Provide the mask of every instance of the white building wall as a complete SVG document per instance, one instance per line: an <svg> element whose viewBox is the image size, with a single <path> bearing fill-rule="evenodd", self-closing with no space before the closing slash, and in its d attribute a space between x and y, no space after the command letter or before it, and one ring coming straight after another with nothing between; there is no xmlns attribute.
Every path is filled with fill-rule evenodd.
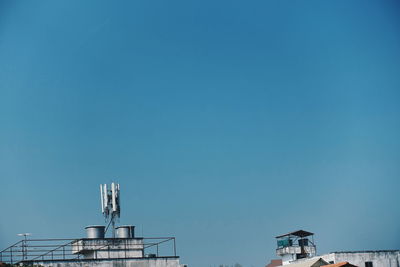
<svg viewBox="0 0 400 267"><path fill-rule="evenodd" d="M39 265L45 267L184 267L179 262L179 258L166 258L158 258L124 259L102 260L85 260L63 261L51 261L35 262L34 265Z"/></svg>
<svg viewBox="0 0 400 267"><path fill-rule="evenodd" d="M372 262L373 267L400 267L400 251L367 251L365 252L336 252L328 254L323 255L319 256L325 260L324 261L337 263L346 261L354 265L361 267L365 267L365 262Z"/></svg>
<svg viewBox="0 0 400 267"><path fill-rule="evenodd" d="M85 239L79 240L71 244L73 254L79 254L83 255L85 259L98 259L121 258L140 258L144 257L144 248L143 239L130 239L116 239L112 240L108 239Z"/></svg>
<svg viewBox="0 0 400 267"><path fill-rule="evenodd" d="M301 254L301 247L297 246L287 246L289 247L278 248L276 251L277 256L283 257L282 258L282 264L285 265L289 264L292 262L297 260L297 254ZM304 249L305 252L308 253L310 258L314 256L315 256L316 252L315 247L311 246L305 246Z"/></svg>
<svg viewBox="0 0 400 267"><path fill-rule="evenodd" d="M296 254L286 254L282 255L282 265L286 265L291 263L292 262L296 260Z"/></svg>

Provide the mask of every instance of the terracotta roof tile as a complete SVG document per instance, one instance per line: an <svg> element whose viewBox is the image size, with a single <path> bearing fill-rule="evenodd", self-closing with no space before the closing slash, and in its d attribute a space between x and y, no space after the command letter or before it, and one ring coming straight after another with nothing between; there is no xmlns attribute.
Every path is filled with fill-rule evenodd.
<svg viewBox="0 0 400 267"><path fill-rule="evenodd" d="M339 263L326 265L323 267L354 267L352 266L356 267L358 266L353 265L348 262L341 262Z"/></svg>

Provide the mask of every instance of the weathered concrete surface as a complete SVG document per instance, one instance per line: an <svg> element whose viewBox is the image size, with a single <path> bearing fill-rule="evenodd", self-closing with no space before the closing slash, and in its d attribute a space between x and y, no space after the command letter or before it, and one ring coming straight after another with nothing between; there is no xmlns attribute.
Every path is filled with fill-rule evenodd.
<svg viewBox="0 0 400 267"><path fill-rule="evenodd" d="M46 267L100 267L183 267L183 265L180 265L178 257L160 257L156 258L143 258L123 259L101 260L84 260L55 261L51 261L35 262L35 266L37 264Z"/></svg>
<svg viewBox="0 0 400 267"><path fill-rule="evenodd" d="M98 259L121 258L140 258L144 257L144 248L143 239L137 238L133 238L129 239L128 238L124 239L86 239L78 240L72 244L72 254L82 254L85 259Z"/></svg>
<svg viewBox="0 0 400 267"><path fill-rule="evenodd" d="M287 246L289 247L278 248L276 251L276 255L281 257L282 259L283 265L286 265L297 260L297 254L299 254L302 252L300 246ZM304 250L308 255L310 258L316 255L316 250L314 246L304 246Z"/></svg>
<svg viewBox="0 0 400 267"><path fill-rule="evenodd" d="M354 265L364 267L366 262L372 262L372 267L400 267L400 250L395 250L393 251L372 251L340 252L335 252L319 256L326 261L335 263L342 262L346 261Z"/></svg>
<svg viewBox="0 0 400 267"><path fill-rule="evenodd" d="M400 267L400 250L388 250L386 251L373 251L335 252L318 256L311 258L312 259L317 259L321 258L327 262L330 263L348 262L351 264L362 267L366 267L366 262L371 262L373 267ZM301 259L287 263L283 262L283 265L289 267L294 266L298 263L303 263L311 259Z"/></svg>

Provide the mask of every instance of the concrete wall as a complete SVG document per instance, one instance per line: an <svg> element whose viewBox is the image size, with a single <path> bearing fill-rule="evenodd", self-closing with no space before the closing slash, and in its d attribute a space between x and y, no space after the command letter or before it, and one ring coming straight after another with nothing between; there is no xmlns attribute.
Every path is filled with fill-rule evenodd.
<svg viewBox="0 0 400 267"><path fill-rule="evenodd" d="M80 253L84 256L84 259L104 259L117 258L115 259L122 258L140 258L144 257L143 250L97 250L93 251L88 251Z"/></svg>
<svg viewBox="0 0 400 267"><path fill-rule="evenodd" d="M365 262L371 261L374 267L400 267L400 251L368 251L364 252L337 252L323 255L319 256L325 260L324 261L337 263L346 261L354 265L361 267L365 267Z"/></svg>
<svg viewBox="0 0 400 267"><path fill-rule="evenodd" d="M286 254L282 255L282 265L286 265L292 263L290 262L296 261L296 254Z"/></svg>
<svg viewBox="0 0 400 267"><path fill-rule="evenodd" d="M140 258L144 257L144 248L143 239L137 238L126 238L122 239L83 239L72 243L72 254L82 254L85 259L98 259L121 258Z"/></svg>
<svg viewBox="0 0 400 267"><path fill-rule="evenodd" d="M184 267L179 262L179 258L173 257L160 257L158 258L148 258L124 259L102 260L90 260L56 261L49 261L35 262L34 265L40 265L46 267Z"/></svg>
<svg viewBox="0 0 400 267"><path fill-rule="evenodd" d="M282 260L283 264L281 265L286 265L291 263L292 262L297 260L297 254L301 254L301 247L297 246L291 246L287 247L279 248L276 251L276 255L282 257ZM315 247L311 246L305 246L304 249L306 253L308 253L310 258L314 256L315 256L316 252Z"/></svg>

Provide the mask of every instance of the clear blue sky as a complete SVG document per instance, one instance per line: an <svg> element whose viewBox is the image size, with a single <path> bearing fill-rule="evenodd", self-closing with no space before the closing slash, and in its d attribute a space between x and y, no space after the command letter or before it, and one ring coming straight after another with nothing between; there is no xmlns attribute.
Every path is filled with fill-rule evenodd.
<svg viewBox="0 0 400 267"><path fill-rule="evenodd" d="M195 267L240 263L246 267L261 266L274 257L275 235L302 228L315 232L319 252L372 249L400 249L400 221L400 5L398 1L333 0L215 1L0 1L0 169L1 193L0 248L18 240L17 233L30 232L37 238L82 237L85 225L102 223L98 184L116 180L122 186L122 208L121 223L137 225L139 234L149 236L176 236L181 261Z"/></svg>

